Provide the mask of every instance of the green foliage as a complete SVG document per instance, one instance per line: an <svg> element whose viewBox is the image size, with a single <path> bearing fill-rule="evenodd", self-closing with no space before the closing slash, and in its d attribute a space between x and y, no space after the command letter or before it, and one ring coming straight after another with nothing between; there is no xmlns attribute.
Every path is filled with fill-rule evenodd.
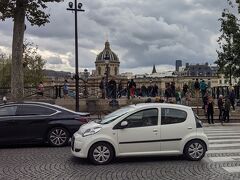
<svg viewBox="0 0 240 180"><path fill-rule="evenodd" d="M46 3L51 2L59 2L62 0L1 0L0 3L0 11L2 14L2 16L0 16L0 20L4 20L3 21L8 18L14 18L14 14L16 10L17 6L15 5L18 3L25 9L26 13L25 15L27 20L32 24L30 25L37 25L39 26L44 25L44 24L49 22L49 14L43 11L47 8L47 7Z"/></svg>
<svg viewBox="0 0 240 180"><path fill-rule="evenodd" d="M230 73L233 77L239 77L240 73L240 28L239 21L235 15L225 8L219 21L221 22L221 26L220 31L222 33L219 38L217 42L218 42L220 49L221 50L217 50L218 58L216 62L215 62L219 67L219 73L223 73L226 77L230 77Z"/></svg>
<svg viewBox="0 0 240 180"><path fill-rule="evenodd" d="M7 88L5 87L10 87L11 77L11 59L7 57L5 56L7 55L1 54L0 57L0 87Z"/></svg>
<svg viewBox="0 0 240 180"><path fill-rule="evenodd" d="M23 64L24 68L24 86L36 86L41 80L42 82L44 78L43 69L46 62L38 53L37 51L37 47L34 47L32 43L26 42L25 41L24 48L24 56L23 60L24 60ZM0 55L0 87L10 87L11 83L11 58L8 58L4 55Z"/></svg>
<svg viewBox="0 0 240 180"><path fill-rule="evenodd" d="M33 43L25 42L24 47L23 63L24 71L24 85L27 86L36 86L41 80L42 82L44 78L43 69L46 62L46 61L42 59L42 58L37 52L38 48L33 46Z"/></svg>

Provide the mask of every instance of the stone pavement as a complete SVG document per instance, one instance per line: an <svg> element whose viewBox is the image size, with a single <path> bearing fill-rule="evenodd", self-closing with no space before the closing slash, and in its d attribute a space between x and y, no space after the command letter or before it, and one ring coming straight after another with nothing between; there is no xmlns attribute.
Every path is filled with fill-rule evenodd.
<svg viewBox="0 0 240 180"><path fill-rule="evenodd" d="M195 180L199 179L203 180L207 179L218 180L226 180L231 179L236 180L240 180L240 126L228 126L230 125L221 126L215 125L205 127L205 131L209 137L210 143L210 148L204 159L198 162L194 162L188 161L181 157L152 157L130 158L117 159L116 161L108 165L102 166L96 166L89 163L88 161L73 157L70 152L70 147L55 148L44 146L5 147L0 149L0 180L14 180L19 179L23 180L34 179L50 179L63 180L68 179L73 180L77 179L90 180L100 179L98 180L127 179L157 179L155 180L163 179L174 180L172 179L183 180Z"/></svg>

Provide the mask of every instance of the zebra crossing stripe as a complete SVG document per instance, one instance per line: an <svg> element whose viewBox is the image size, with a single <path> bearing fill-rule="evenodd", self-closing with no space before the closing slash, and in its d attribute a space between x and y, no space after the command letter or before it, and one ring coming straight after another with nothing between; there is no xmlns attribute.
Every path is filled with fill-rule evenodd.
<svg viewBox="0 0 240 180"><path fill-rule="evenodd" d="M240 149L222 149L218 150L209 150L208 149L207 154L213 154L228 153L240 153Z"/></svg>
<svg viewBox="0 0 240 180"><path fill-rule="evenodd" d="M233 138L240 138L240 136L238 135L234 136L208 136L208 139L217 139L228 138L226 139Z"/></svg>
<svg viewBox="0 0 240 180"><path fill-rule="evenodd" d="M209 140L209 143L220 143L223 142L221 143L226 142L239 142L240 144L240 139L217 139L213 140Z"/></svg>
<svg viewBox="0 0 240 180"><path fill-rule="evenodd" d="M227 157L209 157L210 160L214 162L227 162L240 161L240 156L229 156Z"/></svg>
<svg viewBox="0 0 240 180"><path fill-rule="evenodd" d="M212 134L204 133L208 136L213 136L226 135L224 136L231 135L240 135L240 133L210 133Z"/></svg>
<svg viewBox="0 0 240 180"><path fill-rule="evenodd" d="M233 143L229 144L230 143L226 144L211 144L208 146L212 148L217 147L215 148L222 147L231 147L240 146L240 143Z"/></svg>
<svg viewBox="0 0 240 180"><path fill-rule="evenodd" d="M230 173L240 173L240 166L236 166L232 167L222 167L223 169Z"/></svg>

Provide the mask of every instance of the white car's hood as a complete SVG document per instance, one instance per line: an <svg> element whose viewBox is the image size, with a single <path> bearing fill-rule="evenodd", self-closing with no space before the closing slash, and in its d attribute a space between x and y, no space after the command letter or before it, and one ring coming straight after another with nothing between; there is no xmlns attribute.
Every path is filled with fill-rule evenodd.
<svg viewBox="0 0 240 180"><path fill-rule="evenodd" d="M81 132L79 133L83 133L88 129L93 129L98 127L102 127L102 125L100 124L98 124L93 121L90 122L81 126L79 130Z"/></svg>

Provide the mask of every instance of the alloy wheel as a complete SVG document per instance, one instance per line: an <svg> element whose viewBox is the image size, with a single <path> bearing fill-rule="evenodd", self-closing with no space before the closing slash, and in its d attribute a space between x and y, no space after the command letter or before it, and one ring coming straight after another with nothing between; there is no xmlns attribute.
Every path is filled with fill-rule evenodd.
<svg viewBox="0 0 240 180"><path fill-rule="evenodd" d="M196 160L202 157L204 153L204 146L203 148L202 144L196 142L194 143L193 143L189 146L188 151L189 156L193 159L197 159Z"/></svg>
<svg viewBox="0 0 240 180"><path fill-rule="evenodd" d="M69 136L66 130L62 128L55 128L50 132L49 136L49 140L52 145L57 146L61 146L65 145L69 138Z"/></svg>

